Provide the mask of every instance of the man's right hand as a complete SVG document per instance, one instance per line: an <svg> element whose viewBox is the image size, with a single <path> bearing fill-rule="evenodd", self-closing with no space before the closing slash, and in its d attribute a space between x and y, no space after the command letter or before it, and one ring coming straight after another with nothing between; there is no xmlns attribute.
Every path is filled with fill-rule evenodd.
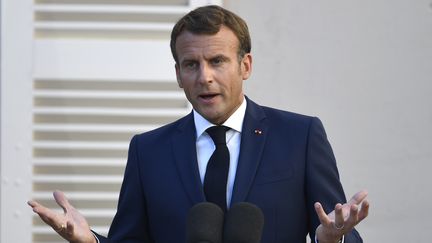
<svg viewBox="0 0 432 243"><path fill-rule="evenodd" d="M89 226L86 220L69 202L63 192L59 191L54 191L53 194L55 200L59 206L63 209L63 213L58 213L48 208L47 208L35 201L29 201L28 203L44 222L50 226L61 236L68 241L72 243L96 243L97 241L95 237L91 231Z"/></svg>

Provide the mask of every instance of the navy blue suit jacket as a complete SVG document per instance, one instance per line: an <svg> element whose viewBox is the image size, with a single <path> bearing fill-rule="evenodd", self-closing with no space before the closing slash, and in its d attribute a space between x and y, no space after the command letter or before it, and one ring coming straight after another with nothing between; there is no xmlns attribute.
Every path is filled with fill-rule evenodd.
<svg viewBox="0 0 432 243"><path fill-rule="evenodd" d="M262 238L262 243L297 243L306 242L306 236L309 232L312 238L319 223L313 204L318 201L322 203L326 212L332 211L336 203L346 201L339 177L334 156L320 119L260 106L248 99L241 138L240 154L231 203L247 201L257 205L264 213L265 221ZM202 184L200 180L196 156L196 132L192 113L177 121L152 131L134 137L130 144L128 159L116 215L111 226L108 238L99 236L100 242L142 242L175 243L185 242L186 217L189 210L195 204L205 201ZM346 238L345 243L363 242L354 229ZM261 135L254 131L261 130Z"/></svg>

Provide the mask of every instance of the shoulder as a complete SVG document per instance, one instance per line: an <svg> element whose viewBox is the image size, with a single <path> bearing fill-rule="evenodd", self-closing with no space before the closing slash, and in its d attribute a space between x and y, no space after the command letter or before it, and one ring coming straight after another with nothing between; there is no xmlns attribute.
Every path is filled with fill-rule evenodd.
<svg viewBox="0 0 432 243"><path fill-rule="evenodd" d="M277 122L277 121L284 122L304 123L308 124L317 119L320 120L316 117L311 116L284 110L275 108L267 106L260 105L250 100L248 100L248 106L251 108L249 109L254 111L254 113L259 114L266 119Z"/></svg>
<svg viewBox="0 0 432 243"><path fill-rule="evenodd" d="M192 113L189 114L175 121L162 126L152 130L144 132L140 134L135 135L132 139L132 141L137 141L141 143L159 143L169 139L171 139L172 135L177 132L182 130L186 127L194 126Z"/></svg>
<svg viewBox="0 0 432 243"><path fill-rule="evenodd" d="M248 104L251 112L254 116L259 117L272 127L276 127L279 129L283 130L287 129L292 130L301 130L308 133L310 129L316 127L322 127L322 123L318 117L301 114L294 112L289 111L261 105L257 104L250 100Z"/></svg>
<svg viewBox="0 0 432 243"><path fill-rule="evenodd" d="M287 121L298 122L305 123L309 123L312 119L313 121L314 117L289 111L279 109L265 106L261 106L261 107L266 115L267 118L272 119Z"/></svg>

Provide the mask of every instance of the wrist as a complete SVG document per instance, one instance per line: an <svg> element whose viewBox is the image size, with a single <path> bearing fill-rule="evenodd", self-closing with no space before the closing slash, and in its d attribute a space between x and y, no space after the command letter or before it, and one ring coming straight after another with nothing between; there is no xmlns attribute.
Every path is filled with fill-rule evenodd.
<svg viewBox="0 0 432 243"><path fill-rule="evenodd" d="M332 243L334 242L328 241L330 242L321 241L317 239L317 235L315 235L315 243ZM335 242L334 243L344 243L344 236L341 236L343 237L339 240Z"/></svg>
<svg viewBox="0 0 432 243"><path fill-rule="evenodd" d="M330 232L325 232L325 228L324 230L321 225L319 226L318 226L315 232L315 243L344 243L344 235L337 235L333 233L335 232L329 233Z"/></svg>

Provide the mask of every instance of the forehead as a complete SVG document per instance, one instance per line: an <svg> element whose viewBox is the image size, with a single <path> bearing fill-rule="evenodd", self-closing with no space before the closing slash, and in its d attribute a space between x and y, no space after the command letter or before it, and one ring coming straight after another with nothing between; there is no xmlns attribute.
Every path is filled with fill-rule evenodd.
<svg viewBox="0 0 432 243"><path fill-rule="evenodd" d="M178 56L180 60L185 57L200 55L216 55L220 54L227 55L237 55L238 48L239 42L236 36L233 31L223 25L220 30L215 34L211 35L203 34L195 34L189 31L184 31L177 37L176 46L176 51Z"/></svg>

